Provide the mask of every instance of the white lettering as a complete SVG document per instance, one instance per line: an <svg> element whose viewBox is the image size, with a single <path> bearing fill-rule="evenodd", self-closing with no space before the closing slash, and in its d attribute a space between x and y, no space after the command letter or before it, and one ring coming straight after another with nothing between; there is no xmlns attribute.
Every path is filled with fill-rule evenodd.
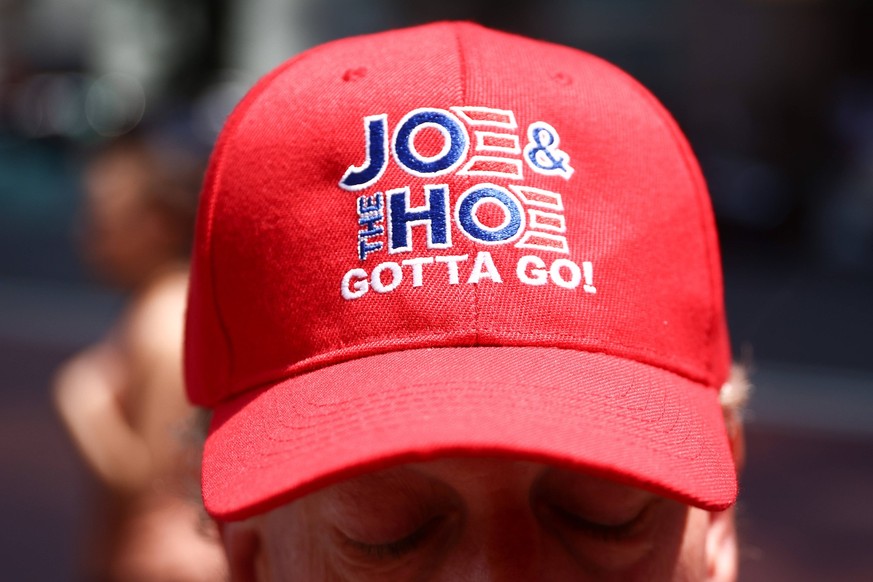
<svg viewBox="0 0 873 582"><path fill-rule="evenodd" d="M424 265L446 264L447 280L448 285L458 285L460 280L460 264L468 260L468 254L456 256L418 257L403 260L401 264L389 261L377 264L370 273L363 268L353 268L344 274L341 284L341 295L346 301L361 298L372 289L381 294L389 293L399 288L404 280L404 267L410 267L406 274L411 277L411 288L425 287ZM541 256L525 255L518 260L515 271L519 282L531 286L543 286L550 283L562 288L572 290L582 285L585 293L596 294L597 290L593 284L593 264L587 260L580 265L569 259L559 258L548 264ZM476 256L467 279L467 284L479 284L486 279L496 283L504 283L490 251L479 251ZM427 282L430 286L437 282L431 274Z"/></svg>
<svg viewBox="0 0 873 582"><path fill-rule="evenodd" d="M575 289L580 284L582 277L582 273L578 265L568 259L560 258L553 262L549 270L549 274L552 281L559 286L568 289ZM564 279L561 271L562 267L568 269L570 273L570 280Z"/></svg>
<svg viewBox="0 0 873 582"><path fill-rule="evenodd" d="M374 268L371 275L371 286L376 292L383 293L387 293L392 291L398 287L402 281L402 271L400 265L394 262L383 262ZM389 270L392 275L391 282L386 285L382 282L381 275L384 270Z"/></svg>
<svg viewBox="0 0 873 582"><path fill-rule="evenodd" d="M585 261L582 265L585 282L583 286L584 291L588 293L595 294L597 293L597 289L593 284L593 264L589 261Z"/></svg>
<svg viewBox="0 0 873 582"><path fill-rule="evenodd" d="M435 260L431 257L420 257L402 261L403 266L412 266L413 287L421 287L423 284L423 264L433 264Z"/></svg>
<svg viewBox="0 0 873 582"><path fill-rule="evenodd" d="M459 284L459 274L458 263L467 261L469 255L462 255L458 256L439 256L435 257L436 263L446 263L450 286Z"/></svg>
<svg viewBox="0 0 873 582"><path fill-rule="evenodd" d="M502 279L494 263L490 252L486 251L480 251L475 260L474 265L467 282L469 284L478 284L482 278L488 278L497 283L502 283Z"/></svg>
<svg viewBox="0 0 873 582"><path fill-rule="evenodd" d="M548 280L548 273L545 262L538 256L527 255L522 257L518 262L516 272L519 280L526 284L534 286L541 286L547 284ZM530 264L537 268L531 268L529 273L527 269Z"/></svg>
<svg viewBox="0 0 873 582"><path fill-rule="evenodd" d="M358 268L350 270L343 276L341 290L342 297L347 300L354 300L366 294L369 289L367 278L367 273L364 269ZM355 282L350 286L353 278Z"/></svg>

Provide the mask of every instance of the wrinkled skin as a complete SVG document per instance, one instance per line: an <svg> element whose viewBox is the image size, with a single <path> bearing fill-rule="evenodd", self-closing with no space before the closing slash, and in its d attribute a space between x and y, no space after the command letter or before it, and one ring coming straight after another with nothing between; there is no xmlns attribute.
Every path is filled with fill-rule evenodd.
<svg viewBox="0 0 873 582"><path fill-rule="evenodd" d="M487 458L451 458L403 465L339 483L247 521L224 524L222 534L234 581L338 580L361 581L610 580L694 580L728 581L736 579L736 543L732 511L713 513L593 476L530 462Z"/></svg>

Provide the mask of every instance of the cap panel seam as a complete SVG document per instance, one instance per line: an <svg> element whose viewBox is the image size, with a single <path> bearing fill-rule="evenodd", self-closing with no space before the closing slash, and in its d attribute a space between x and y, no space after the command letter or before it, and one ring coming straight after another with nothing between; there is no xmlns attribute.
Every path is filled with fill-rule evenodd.
<svg viewBox="0 0 873 582"><path fill-rule="evenodd" d="M215 277L215 266L213 242L214 216L218 198L220 179L220 167L229 138L223 132L212 156L214 161L210 165L205 184L205 189L208 193L208 197L204 201L207 206L205 210L204 241L204 247L207 257L205 257L208 270L208 278L209 292L216 321L224 340L224 344L227 351L227 376L225 380L229 389L231 382L232 350L229 333L219 309Z"/></svg>
<svg viewBox="0 0 873 582"><path fill-rule="evenodd" d="M206 216L206 247L209 257L209 280L216 319L224 337L228 356L227 372L228 388L232 385L232 379L235 373L236 363L235 353L231 335L221 308L217 291L215 253L212 233L223 174L223 170L229 149L235 141L235 135L238 128L245 120L250 109L260 97L273 83L276 79L292 67L312 55L320 52L329 45L323 45L291 58L260 80L256 85L234 109L223 130L214 155L215 159L212 165L210 187L212 191Z"/></svg>
<svg viewBox="0 0 873 582"><path fill-rule="evenodd" d="M716 299L718 284L715 271L721 267L713 262L719 255L718 250L713 248L711 238L708 234L706 220L707 212L703 206L704 198L708 198L708 191L703 177L694 161L694 157L687 140L675 120L651 92L627 72L602 58L586 53L591 57L612 70L627 81L630 88L644 99L651 109L668 129L688 174L694 185L695 201L698 211L698 221L703 237L705 257L709 277L710 315L705 333L705 340L709 347L712 343L717 326L718 310ZM714 354L707 354L706 369L712 382L718 385L725 379L716 377Z"/></svg>
<svg viewBox="0 0 873 582"><path fill-rule="evenodd" d="M692 160L689 146L680 132L674 119L670 118L665 120L672 133L675 142L680 151L687 170L695 185L695 200L698 211L698 221L703 238L709 277L710 299L710 315L708 319L706 334L706 341L711 350L716 330L716 318L719 311L716 299L717 287L715 272L718 254L712 247L711 234L707 228L706 219L707 213L704 207L704 196L708 196L708 191ZM713 354L709 354L707 367L711 377L715 378L716 374L715 367L715 359Z"/></svg>
<svg viewBox="0 0 873 582"><path fill-rule="evenodd" d="M469 25L465 23L454 23L453 30L457 47L460 87L460 103L467 106L467 86L468 76L467 63L464 51L464 44L461 38L461 32L464 27ZM480 325L480 305L479 287L477 284L473 290L473 328L475 332L474 344L478 346L481 340ZM476 249L478 254L479 246L475 241L473 245Z"/></svg>
<svg viewBox="0 0 873 582"><path fill-rule="evenodd" d="M695 170L695 165L692 161L690 148L682 134L675 119L666 112L663 107L651 93L641 86L638 82L622 71L623 76L631 80L631 87L644 98L653 111L668 129L682 159L688 174L694 184L695 201L698 212L698 222L702 235L709 278L710 315L708 319L705 335L706 344L711 347L715 332L718 307L716 300L716 292L717 284L714 269L714 261L717 255L714 251L706 222L706 210L703 206L703 198L708 195L707 189L699 172ZM714 357L710 352L707 356L706 369L713 381L717 383Z"/></svg>

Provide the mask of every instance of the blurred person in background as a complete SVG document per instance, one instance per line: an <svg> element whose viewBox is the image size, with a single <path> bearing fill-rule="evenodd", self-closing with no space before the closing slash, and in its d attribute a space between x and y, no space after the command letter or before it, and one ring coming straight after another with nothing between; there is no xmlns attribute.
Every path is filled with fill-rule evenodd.
<svg viewBox="0 0 873 582"><path fill-rule="evenodd" d="M136 581L143 580L203 581L220 579L224 569L222 555L201 516L191 484L196 482L196 461L188 455L185 428L193 409L185 401L181 370L181 350L190 240L202 168L200 158L188 151L131 135L114 140L94 155L86 167L82 241L85 259L101 279L129 295L127 308L103 340L68 360L56 375L55 396L56 407L79 452L100 483L102 492L93 523L95 543L87 566L89 579Z"/></svg>

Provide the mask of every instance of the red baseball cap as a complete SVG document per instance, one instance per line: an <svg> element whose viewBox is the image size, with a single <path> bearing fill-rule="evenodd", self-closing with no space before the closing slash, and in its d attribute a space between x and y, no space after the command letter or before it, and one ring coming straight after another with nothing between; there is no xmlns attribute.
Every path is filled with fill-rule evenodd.
<svg viewBox="0 0 873 582"><path fill-rule="evenodd" d="M512 456L590 472L711 510L727 508L736 499L737 479L718 397L730 365L717 238L706 187L693 154L673 119L650 93L621 70L587 53L463 23L441 23L330 42L295 57L262 79L232 113L213 153L199 211L186 329L186 375L190 400L214 411L203 453L202 493L209 514L223 520L243 519L345 478L398 463L458 455Z"/></svg>

